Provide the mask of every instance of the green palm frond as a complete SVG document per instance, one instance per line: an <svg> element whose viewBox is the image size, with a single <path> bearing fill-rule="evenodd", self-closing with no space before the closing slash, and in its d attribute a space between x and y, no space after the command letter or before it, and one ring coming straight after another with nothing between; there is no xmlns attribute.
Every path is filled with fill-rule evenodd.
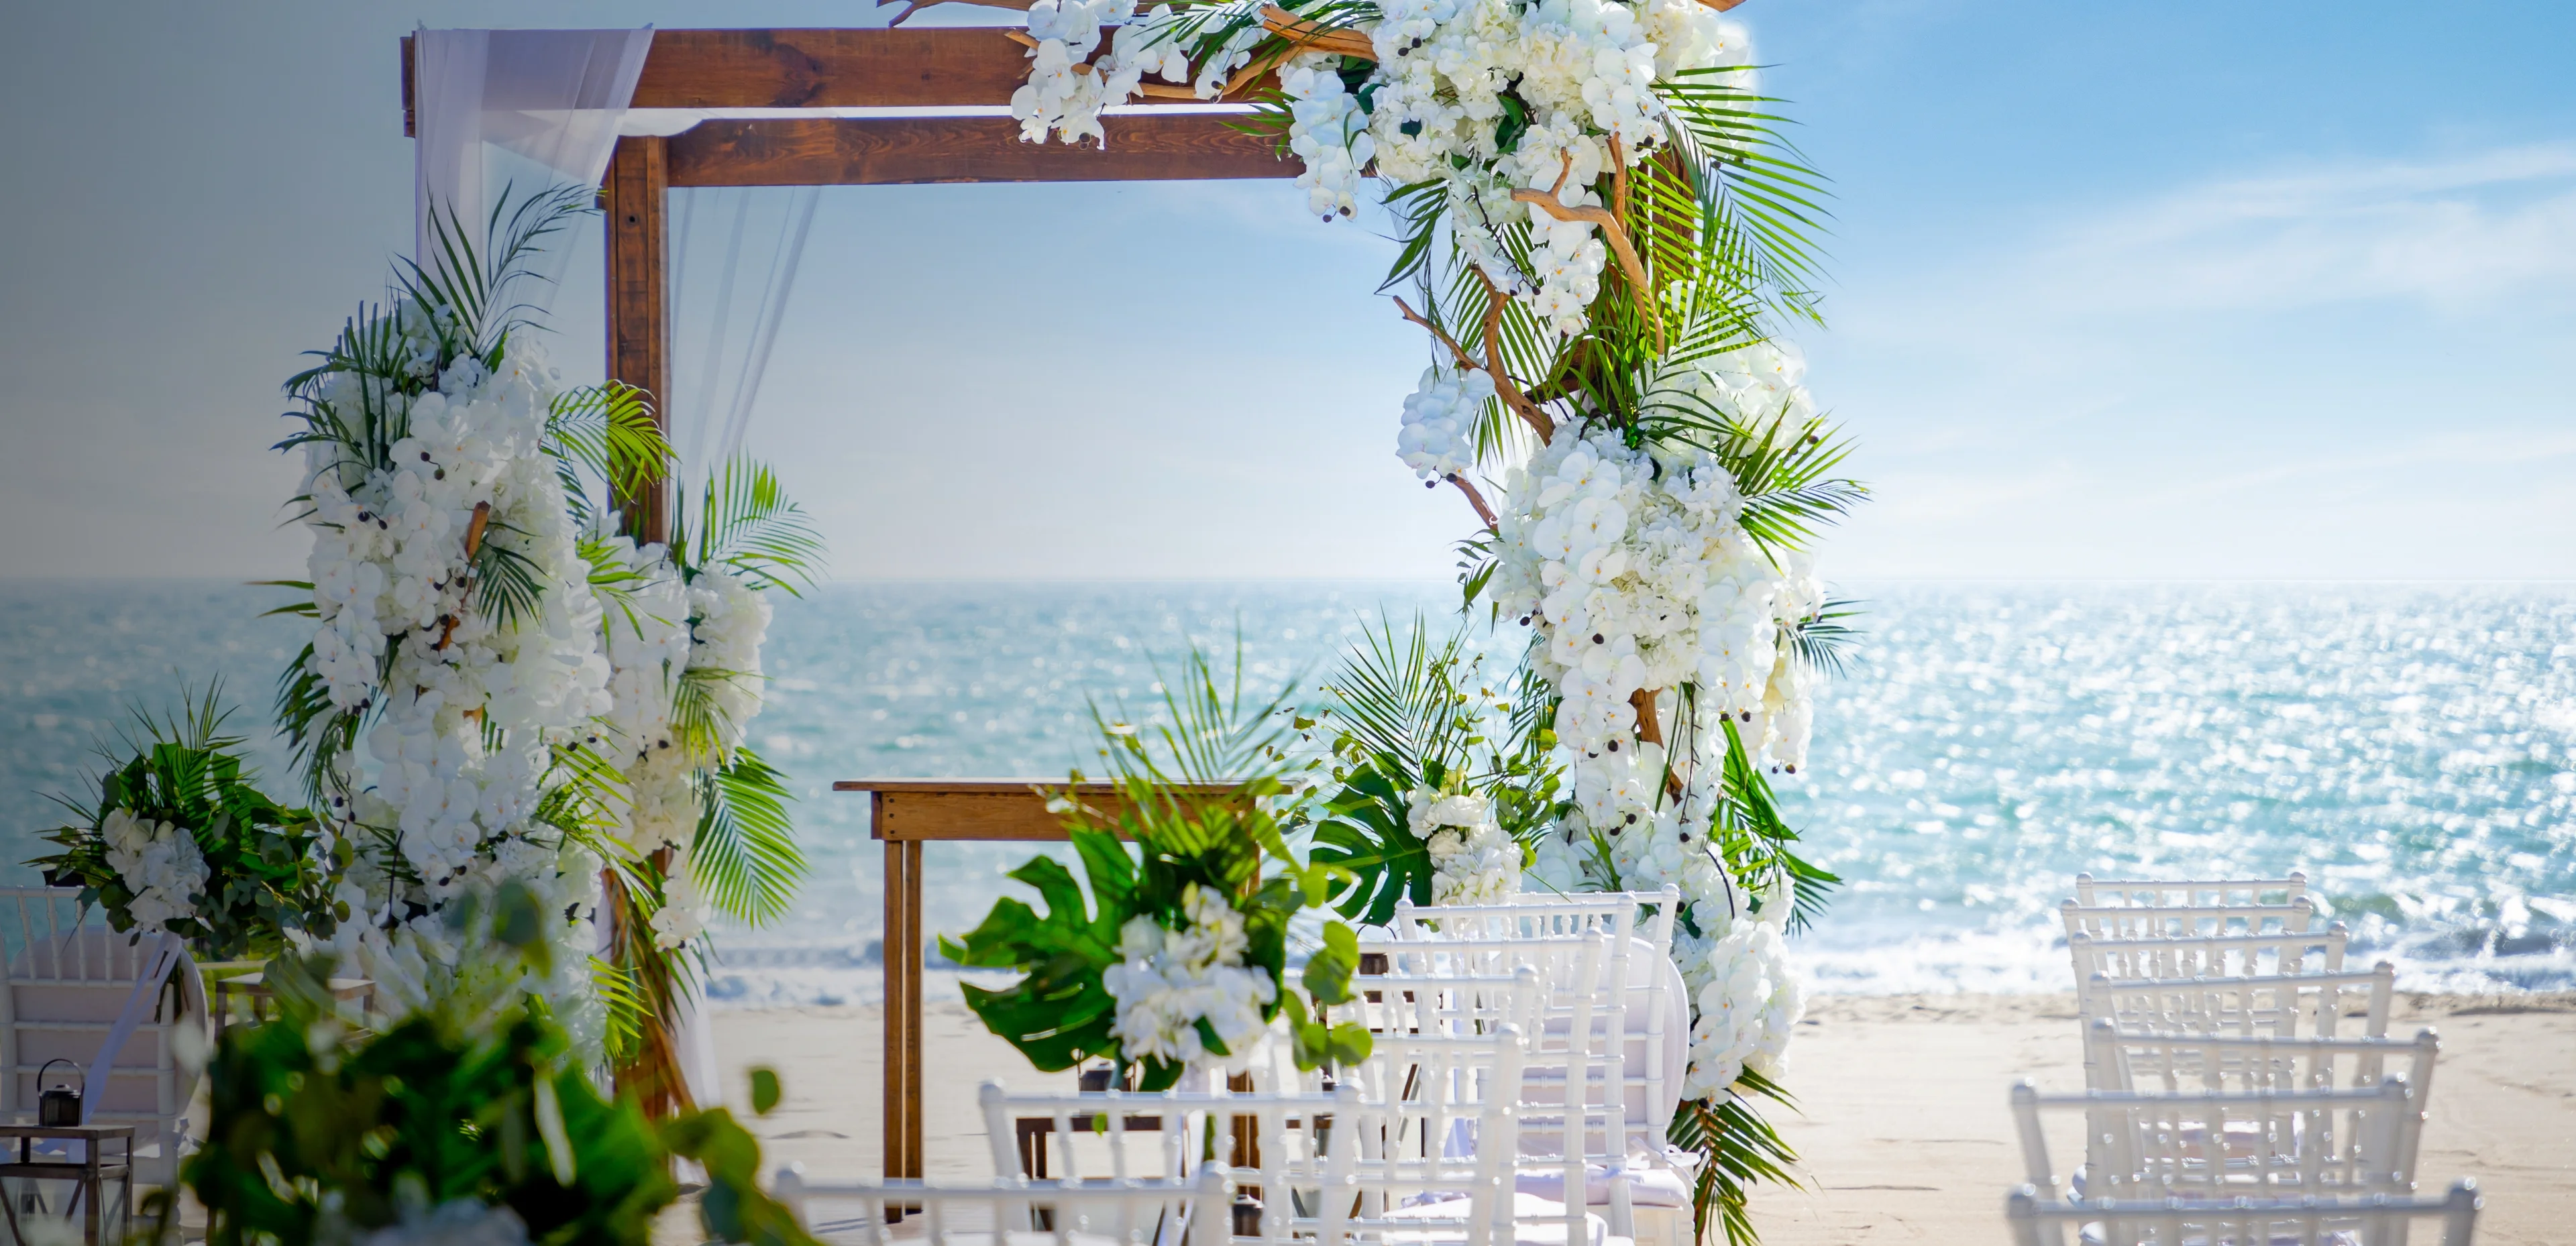
<svg viewBox="0 0 2576 1246"><path fill-rule="evenodd" d="M1395 637L1390 619L1381 617L1375 630L1364 630L1362 644L1351 651L1325 689L1332 695L1343 735L1367 754L1394 758L1407 776L1420 776L1427 770L1462 771L1468 763L1470 742L1476 740L1481 709L1462 688L1461 672L1471 674L1475 665L1463 632L1454 632L1435 644L1422 618L1417 614L1404 638Z"/></svg>
<svg viewBox="0 0 2576 1246"><path fill-rule="evenodd" d="M1206 654L1193 645L1176 672L1167 672L1159 661L1152 663L1160 704L1140 725L1122 701L1111 715L1094 702L1091 712L1108 745L1103 751L1114 778L1124 786L1232 786L1251 776L1276 773L1291 750L1296 734L1288 724L1300 678L1293 676L1266 699L1247 692L1242 639L1237 634L1231 674L1220 678Z"/></svg>
<svg viewBox="0 0 2576 1246"><path fill-rule="evenodd" d="M1841 621L1861 615L1858 600L1828 599L1817 612L1787 628L1784 641L1797 659L1823 674L1838 678L1845 675L1853 658L1850 652L1861 634L1860 629Z"/></svg>
<svg viewBox="0 0 2576 1246"><path fill-rule="evenodd" d="M1841 881L1838 876L1803 858L1794 850L1801 837L1780 812L1772 788L1758 766L1754 765L1734 720L1724 718L1725 755L1709 834L1729 874L1757 893L1783 881L1788 885L1792 908L1782 925L1792 934L1804 930L1824 911L1826 893Z"/></svg>
<svg viewBox="0 0 2576 1246"><path fill-rule="evenodd" d="M650 394L638 388L613 381L564 392L555 399L548 414L545 450L556 459L559 474L578 521L590 527L589 478L605 482L610 500L641 493L651 482L667 476L675 455L658 423Z"/></svg>
<svg viewBox="0 0 2576 1246"><path fill-rule="evenodd" d="M1682 72L1655 85L1674 118L1673 133L1689 167L1704 183L1698 192L1713 208L1705 227L1745 279L1745 288L1762 291L1766 304L1794 318L1821 323L1815 288L1820 281L1822 256L1815 239L1823 232L1825 181L1781 135L1786 119L1764 107L1781 102L1738 86L1734 79L1752 66L1720 66Z"/></svg>
<svg viewBox="0 0 2576 1246"><path fill-rule="evenodd" d="M671 722L679 746L700 765L721 765L725 763L721 741L743 725L732 722L715 695L719 685L758 678L752 673L694 666L683 668L675 687Z"/></svg>
<svg viewBox="0 0 2576 1246"><path fill-rule="evenodd" d="M431 263L404 260L397 281L404 292L433 313L433 325L447 359L473 355L495 366L508 333L531 322L522 313L531 310L527 304L506 302L514 285L537 277L530 266L540 241L568 227L576 218L597 211L593 188L566 185L518 198L508 187L496 199L483 229L484 243L478 249L453 206L431 212Z"/></svg>
<svg viewBox="0 0 2576 1246"><path fill-rule="evenodd" d="M1669 1142L1705 1157L1695 1182L1695 1240L1706 1241L1713 1217L1729 1246L1755 1246L1759 1235L1748 1213L1751 1187L1761 1181L1801 1188L1792 1170L1798 1158L1794 1149L1752 1105L1753 1095L1789 1104L1785 1091L1749 1068L1739 1076L1736 1093L1681 1103L1667 1134Z"/></svg>
<svg viewBox="0 0 2576 1246"><path fill-rule="evenodd" d="M603 1050L612 1062L623 1064L640 1048L647 1026L652 1024L657 1010L639 985L636 974L619 964L594 955L590 961L592 987L605 1012Z"/></svg>
<svg viewBox="0 0 2576 1246"><path fill-rule="evenodd" d="M720 911L755 927L784 917L808 866L795 837L786 805L793 801L782 776L748 746L739 746L727 764L714 770L702 790L701 818L689 853L691 874L705 898Z"/></svg>
<svg viewBox="0 0 2576 1246"><path fill-rule="evenodd" d="M690 574L722 565L756 588L777 588L799 596L799 586L813 586L822 564L825 546L802 509L788 498L770 468L739 456L725 463L703 486L694 539L685 529L685 516L675 516L672 549L681 554Z"/></svg>

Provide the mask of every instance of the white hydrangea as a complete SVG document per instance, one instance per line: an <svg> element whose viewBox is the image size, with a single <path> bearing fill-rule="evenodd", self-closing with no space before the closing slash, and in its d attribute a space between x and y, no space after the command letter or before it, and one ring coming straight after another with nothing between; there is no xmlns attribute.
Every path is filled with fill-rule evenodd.
<svg viewBox="0 0 2576 1246"><path fill-rule="evenodd" d="M1184 928L1169 931L1149 916L1132 917L1121 930L1121 962L1104 970L1104 983L1118 1003L1112 1031L1129 1059L1156 1057L1196 1069L1221 1066L1237 1072L1249 1066L1269 1030L1263 1013L1276 999L1276 984L1265 970L1242 965L1249 945L1244 920L1218 892L1190 883L1183 894ZM1208 1050L1197 1027L1204 1020L1227 1050L1222 1057Z"/></svg>
<svg viewBox="0 0 2576 1246"><path fill-rule="evenodd" d="M1781 1075L1787 1046L1806 1004L1804 983L1788 962L1780 925L1786 906L1766 905L1761 915L1737 919L1699 955L1685 962L1685 981L1693 992L1694 1012L1690 1061L1683 1088L1685 1098L1700 1098L1725 1093L1747 1068L1772 1079Z"/></svg>
<svg viewBox="0 0 2576 1246"><path fill-rule="evenodd" d="M1461 371L1434 366L1424 371L1415 393L1405 399L1397 451L1405 464L1428 482L1470 471L1475 461L1474 427L1486 404L1496 396L1492 376L1482 371Z"/></svg>
<svg viewBox="0 0 2576 1246"><path fill-rule="evenodd" d="M108 862L133 896L128 912L140 933L161 933L170 921L193 917L197 898L203 895L209 875L198 844L188 830L173 823L147 821L124 809L111 810L100 825Z"/></svg>
<svg viewBox="0 0 2576 1246"><path fill-rule="evenodd" d="M1424 842L1433 865L1432 904L1459 905L1501 903L1521 889L1522 853L1518 844L1500 828L1492 816L1490 801L1482 796L1421 790L1411 794L1407 821L1413 834Z"/></svg>

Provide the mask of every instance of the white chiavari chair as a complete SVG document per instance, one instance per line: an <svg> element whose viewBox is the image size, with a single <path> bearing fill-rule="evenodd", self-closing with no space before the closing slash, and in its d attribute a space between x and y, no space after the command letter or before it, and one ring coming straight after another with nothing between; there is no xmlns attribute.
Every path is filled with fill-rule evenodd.
<svg viewBox="0 0 2576 1246"><path fill-rule="evenodd" d="M2097 981L2164 981L2207 978L2287 977L2315 973L2342 973L2350 932L2339 922L2322 932L2250 934L2105 940L2079 931L2068 936L2068 948L2080 997ZM2080 998L2078 1006L2089 1012L2089 998Z"/></svg>
<svg viewBox="0 0 2576 1246"><path fill-rule="evenodd" d="M2314 901L2304 894L2288 902L2206 905L2081 905L2072 899L2060 903L2060 915L2069 941L2080 935L2101 941L2160 939L2205 939L2244 935L2303 934L2311 930L2316 912Z"/></svg>
<svg viewBox="0 0 2576 1246"><path fill-rule="evenodd" d="M2294 871L2279 879L2158 880L2098 880L2088 873L2078 873L2075 880L2075 902L2082 907L2128 905L2150 907L2200 907L2263 904L2288 904L2309 895L2306 874Z"/></svg>
<svg viewBox="0 0 2576 1246"><path fill-rule="evenodd" d="M1055 1183L1006 1178L983 1184L904 1180L872 1182L824 1182L808 1178L801 1165L786 1166L774 1178L773 1195L818 1239L891 1246L898 1241L936 1246L1179 1246L1224 1246L1231 1174L1225 1165L1207 1164L1186 1180L1150 1178L1081 1183ZM898 1234L890 1228L890 1207L920 1223ZM823 1214L825 1208L844 1211L836 1217Z"/></svg>
<svg viewBox="0 0 2576 1246"><path fill-rule="evenodd" d="M49 1060L68 1060L76 1070L89 1070L147 970L155 940L113 932L101 911L81 907L78 888L0 888L0 941L6 948L6 983L0 998L0 1120L34 1123L40 1072ZM208 1013L202 981L193 961L182 953L144 1018L124 1042L102 1084L84 1086L91 1123L136 1125L137 1175L145 1183L169 1184L175 1177L196 1077L176 1056L182 1027L191 1027L203 1047Z"/></svg>
<svg viewBox="0 0 2576 1246"><path fill-rule="evenodd" d="M1688 1000L1669 950L1679 891L1669 887L1658 892L1522 897L1504 904L1419 908L1400 903L1394 927L1398 942L1372 948L1395 956L1399 965L1471 965L1490 971L1506 963L1542 966L1550 994L1533 1036L1521 1126L1523 1161L1518 1179L1521 1191L1565 1203L1569 1219L1578 1205L1567 1191L1583 1189L1581 1205L1605 1209L1612 1234L1679 1246L1688 1240L1689 1175L1676 1168L1664 1143L1688 1061Z"/></svg>
<svg viewBox="0 0 2576 1246"><path fill-rule="evenodd" d="M2089 1089L2159 1093L2191 1091L2258 1092L2324 1088L2365 1089L2392 1075L2403 1077L2413 1090L2419 1113L2428 1105L2439 1044L2437 1032L2423 1028L2411 1039L2365 1036L2123 1035L2110 1020L2097 1020L2088 1025L2085 1067Z"/></svg>
<svg viewBox="0 0 2576 1246"><path fill-rule="evenodd" d="M2442 1197L2374 1195L2270 1201L2247 1199L2213 1205L2167 1200L2055 1202L2029 1186L2015 1191L2007 1200L2006 1217L2015 1246L2064 1246L2066 1228L2077 1229L2080 1241L2108 1246L2406 1246L2412 1226L2422 1221L2439 1225L2439 1246L2473 1246L2475 1223L2483 1204L2473 1181L2461 1180Z"/></svg>
<svg viewBox="0 0 2576 1246"><path fill-rule="evenodd" d="M2415 1098L2402 1077L2392 1075L2365 1089L2328 1088L2249 1093L2088 1091L2075 1094L2043 1094L2026 1082L2013 1087L2011 1102L2028 1182L2040 1189L2070 1192L2083 1199L2254 1198L2412 1193L2421 1119ZM2046 1122L2051 1117L2080 1121L2083 1157L2080 1173L2061 1170L2050 1152Z"/></svg>
<svg viewBox="0 0 2576 1246"><path fill-rule="evenodd" d="M2086 1021L2109 1020L2124 1034L2155 1036L2222 1035L2286 1038L2308 1035L2331 1037L2354 1033L2374 1037L2385 1036L2394 1000L2394 966L2383 960L2367 971L2147 980L2113 980L2097 973L2084 987L2079 998ZM2358 1005L2358 1016L2346 1016Z"/></svg>

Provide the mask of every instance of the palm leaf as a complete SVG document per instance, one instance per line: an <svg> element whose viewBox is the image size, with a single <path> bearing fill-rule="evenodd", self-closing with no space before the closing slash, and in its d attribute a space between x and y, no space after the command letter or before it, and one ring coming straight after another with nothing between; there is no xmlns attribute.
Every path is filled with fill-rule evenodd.
<svg viewBox="0 0 2576 1246"><path fill-rule="evenodd" d="M785 806L793 800L780 774L748 746L736 747L728 763L714 770L702 790L702 815L689 853L690 871L705 898L720 911L756 927L784 917L807 867Z"/></svg>
<svg viewBox="0 0 2576 1246"><path fill-rule="evenodd" d="M824 543L800 508L788 499L770 468L739 456L726 463L704 484L694 544L682 523L674 523L673 549L685 552L691 573L721 566L731 569L756 589L779 588L793 595L815 583L824 555Z"/></svg>

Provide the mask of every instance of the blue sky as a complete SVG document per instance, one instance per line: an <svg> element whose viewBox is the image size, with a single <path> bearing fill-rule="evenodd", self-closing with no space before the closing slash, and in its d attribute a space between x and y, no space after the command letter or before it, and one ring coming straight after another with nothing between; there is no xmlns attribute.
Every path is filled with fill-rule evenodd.
<svg viewBox="0 0 2576 1246"><path fill-rule="evenodd" d="M1836 180L1829 331L1801 334L1816 395L1847 422L1878 500L1827 543L1827 570L1841 577L2566 578L2576 567L2576 197L2576 11L2558 5L2086 4L1752 0L1741 9L1812 160ZM1423 491L1392 457L1397 407L1427 355L1373 289L1390 248L1361 229L1313 224L1281 183L827 190L751 439L826 526L841 576L1443 576L1471 520L1453 493ZM382 278L409 231L410 154L395 100L393 40L416 19L435 25L860 25L881 21L860 4L422 3L17 6L0 19L0 168L0 531L0 575L274 575L300 564L300 541L273 526L293 471L264 448L280 434L276 386ZM587 247L567 275L558 353L574 373L597 373L596 260Z"/></svg>

